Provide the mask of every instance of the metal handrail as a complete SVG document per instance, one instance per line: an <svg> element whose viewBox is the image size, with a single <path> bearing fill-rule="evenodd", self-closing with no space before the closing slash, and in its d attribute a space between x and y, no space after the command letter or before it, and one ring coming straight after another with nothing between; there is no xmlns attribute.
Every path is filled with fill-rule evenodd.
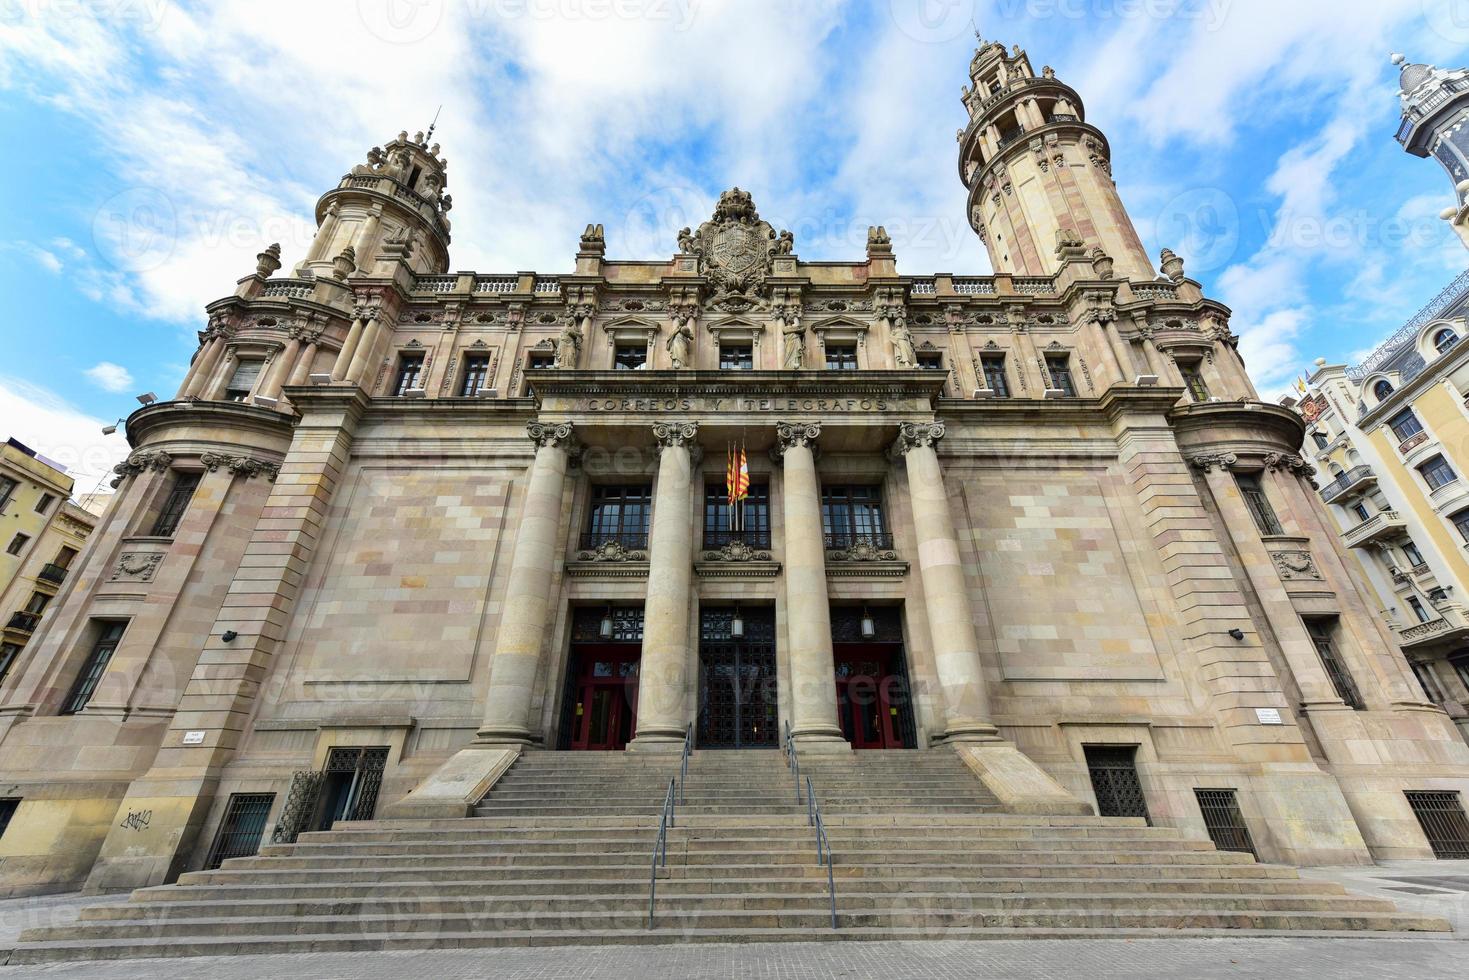
<svg viewBox="0 0 1469 980"><path fill-rule="evenodd" d="M667 830L675 824L675 778L670 778L661 815L659 831L654 843L650 872L650 888L648 926L650 930L654 927L654 906L656 895L656 876L660 862L666 869L667 861Z"/></svg>
<svg viewBox="0 0 1469 980"><path fill-rule="evenodd" d="M809 775L806 779L808 822L815 830L818 860L818 866L824 865L827 869L830 904L831 926L835 931L838 927L834 885L833 860L829 839Z"/></svg>
<svg viewBox="0 0 1469 980"><path fill-rule="evenodd" d="M686 727L685 739L680 762L680 773L678 779L678 804L685 803L684 787L687 774L688 763L692 750L692 723Z"/></svg>
<svg viewBox="0 0 1469 980"><path fill-rule="evenodd" d="M783 747L786 755L788 767L792 770L795 792L795 801L798 806L802 802L800 790L801 780L799 761L795 748L789 720L784 722L784 732Z"/></svg>

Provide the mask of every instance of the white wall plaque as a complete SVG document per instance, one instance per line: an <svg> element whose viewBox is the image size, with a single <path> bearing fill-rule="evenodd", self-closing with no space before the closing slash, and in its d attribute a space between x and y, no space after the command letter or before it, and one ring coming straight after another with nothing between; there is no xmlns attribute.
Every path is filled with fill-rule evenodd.
<svg viewBox="0 0 1469 980"><path fill-rule="evenodd" d="M1255 708L1258 723L1269 725L1277 725L1284 724L1279 709L1271 708Z"/></svg>
<svg viewBox="0 0 1469 980"><path fill-rule="evenodd" d="M205 737L205 731L189 731L184 734L182 741L184 745L194 745L203 744Z"/></svg>

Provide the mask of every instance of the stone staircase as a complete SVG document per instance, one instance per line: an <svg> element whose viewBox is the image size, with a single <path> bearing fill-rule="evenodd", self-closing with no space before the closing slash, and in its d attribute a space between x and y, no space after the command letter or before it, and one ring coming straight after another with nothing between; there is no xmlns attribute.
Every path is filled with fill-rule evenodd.
<svg viewBox="0 0 1469 980"><path fill-rule="evenodd" d="M817 865L814 838L780 752L695 752L659 879L653 929L647 928L650 858L662 802L678 757L615 753L526 752L468 819L356 822L227 862L220 870L183 874L177 885L141 889L126 903L88 909L75 925L26 931L9 963L126 957L566 944L1198 935L1447 932L1443 920L1399 914L1389 902L1349 895L1337 885L1300 879L1291 868L1267 865L1132 819L1006 815L954 752L938 750L807 757L801 767L814 783L833 849L839 929L831 929L827 871Z"/></svg>

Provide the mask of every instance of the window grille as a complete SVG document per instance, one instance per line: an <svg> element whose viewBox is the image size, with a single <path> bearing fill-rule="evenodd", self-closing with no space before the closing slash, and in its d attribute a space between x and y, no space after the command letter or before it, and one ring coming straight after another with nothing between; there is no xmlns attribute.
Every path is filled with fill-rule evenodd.
<svg viewBox="0 0 1469 980"><path fill-rule="evenodd" d="M1441 859L1469 859L1469 820L1466 816L1457 791L1437 791L1405 791L1405 795L1426 836L1435 856Z"/></svg>
<svg viewBox="0 0 1469 980"><path fill-rule="evenodd" d="M1237 802L1235 789L1196 789L1195 794L1210 838L1219 850L1242 852L1257 856L1251 837Z"/></svg>

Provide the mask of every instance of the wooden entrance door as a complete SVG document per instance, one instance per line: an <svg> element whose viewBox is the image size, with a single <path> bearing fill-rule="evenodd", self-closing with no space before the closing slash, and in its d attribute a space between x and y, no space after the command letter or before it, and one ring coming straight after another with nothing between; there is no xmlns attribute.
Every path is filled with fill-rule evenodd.
<svg viewBox="0 0 1469 980"><path fill-rule="evenodd" d="M883 749L904 748L904 743L899 716L906 703L906 685L892 668L893 651L875 643L867 646L842 644L836 647L835 664L838 710L843 733L854 749Z"/></svg>
<svg viewBox="0 0 1469 980"><path fill-rule="evenodd" d="M629 649L626 644L580 644L573 647L573 661L577 668L570 747L579 750L623 750L635 734L636 707L640 648Z"/></svg>

